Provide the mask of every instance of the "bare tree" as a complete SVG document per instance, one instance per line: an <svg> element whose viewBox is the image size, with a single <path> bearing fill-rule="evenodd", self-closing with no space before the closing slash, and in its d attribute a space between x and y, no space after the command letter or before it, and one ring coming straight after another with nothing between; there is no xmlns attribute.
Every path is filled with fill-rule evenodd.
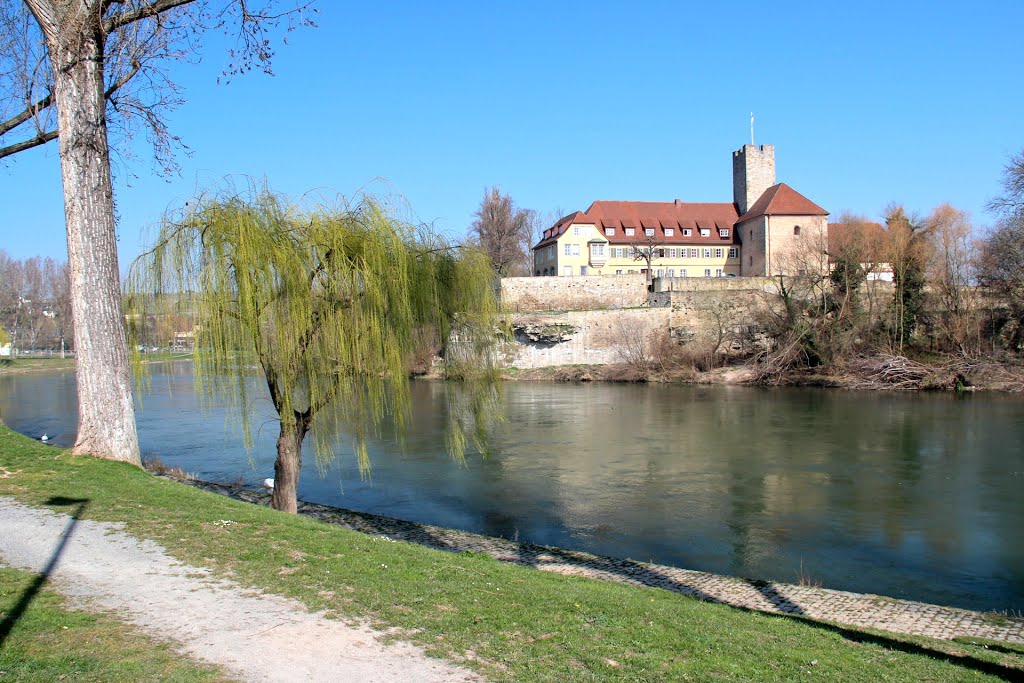
<svg viewBox="0 0 1024 683"><path fill-rule="evenodd" d="M1003 185L1003 193L992 199L988 204L989 210L1005 217L1015 215L1019 217L1024 215L1024 149L1015 155L1011 155L1004 169L1002 185Z"/></svg>
<svg viewBox="0 0 1024 683"><path fill-rule="evenodd" d="M496 271L503 277L529 274L531 269L530 252L535 229L535 212L527 209L516 208L510 196L501 194L498 185L485 190L481 206L475 214L476 218L471 225L471 232L478 244L489 256Z"/></svg>
<svg viewBox="0 0 1024 683"><path fill-rule="evenodd" d="M1000 216L995 228L981 243L978 275L979 283L989 288L1003 299L1007 317L1001 329L1003 340L1010 348L1017 349L1024 347L1024 151L1011 157L1004 171L1003 184L1004 193L989 203L989 208Z"/></svg>
<svg viewBox="0 0 1024 683"><path fill-rule="evenodd" d="M928 280L937 304L937 331L942 337L941 341L953 347L962 354L969 355L977 351L980 341L980 332L974 286L974 265L976 261L971 222L967 213L947 204L942 204L933 211L926 221L927 229L932 245L928 267Z"/></svg>
<svg viewBox="0 0 1024 683"><path fill-rule="evenodd" d="M181 101L180 91L165 71L171 63L193 54L203 31L216 28L236 31L238 38L228 73L243 73L255 67L267 70L273 54L267 32L284 22L290 27L305 20L304 4L279 13L274 0L265 0L258 11L245 0L23 0L0 0L0 125L0 159L59 138L64 193L71 296L75 332L79 425L74 451L141 465L135 426L132 381L122 314L111 166L110 134L128 139L141 129L152 144L159 170L174 170L173 155L180 142L166 127L165 114Z"/></svg>
<svg viewBox="0 0 1024 683"><path fill-rule="evenodd" d="M663 242L657 237L657 230L645 229L643 235L634 244L629 247L630 252L635 261L642 262L646 265L646 281L649 288L654 278L653 267L658 258L665 258L665 250Z"/></svg>

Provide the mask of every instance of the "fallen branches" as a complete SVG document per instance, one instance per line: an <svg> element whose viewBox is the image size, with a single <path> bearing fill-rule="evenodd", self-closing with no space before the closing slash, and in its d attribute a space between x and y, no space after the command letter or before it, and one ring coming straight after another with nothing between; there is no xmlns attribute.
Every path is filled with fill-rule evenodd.
<svg viewBox="0 0 1024 683"><path fill-rule="evenodd" d="M881 355L877 356L858 357L848 362L844 369L855 377L847 386L856 389L923 390L939 390L962 389L972 385L966 378L978 368L978 361L964 357L954 357L937 364L926 364L898 355Z"/></svg>

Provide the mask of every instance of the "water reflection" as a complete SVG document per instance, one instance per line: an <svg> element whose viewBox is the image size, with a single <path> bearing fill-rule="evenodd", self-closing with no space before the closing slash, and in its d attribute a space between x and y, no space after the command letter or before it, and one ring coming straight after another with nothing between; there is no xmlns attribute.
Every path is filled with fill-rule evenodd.
<svg viewBox="0 0 1024 683"><path fill-rule="evenodd" d="M524 540L749 577L794 581L801 571L827 586L985 609L1024 609L1024 550L1018 540L1024 519L1024 438L1024 401L1005 396L873 395L809 390L761 390L731 387L533 384L513 383L503 387L508 422L495 436L495 454L487 460L471 455L464 464L452 462L443 449L448 406L443 383L416 383L413 388L413 418L403 450L388 427L371 442L372 480L360 481L346 434L326 420L316 428L331 431L341 454L321 478L309 455L299 487L302 498L360 510ZM221 410L200 413L187 363L158 371L138 417L143 451L209 479L259 481L271 474L277 428L269 402L257 403L257 448L248 456L231 419ZM74 407L73 378L68 374L0 377L0 417L25 434L59 433L58 444L73 441Z"/></svg>

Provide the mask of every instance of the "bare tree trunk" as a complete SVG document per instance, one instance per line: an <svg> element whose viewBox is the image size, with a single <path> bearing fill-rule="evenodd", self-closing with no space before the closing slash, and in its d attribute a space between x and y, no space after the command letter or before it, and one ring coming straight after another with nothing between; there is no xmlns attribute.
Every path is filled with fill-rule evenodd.
<svg viewBox="0 0 1024 683"><path fill-rule="evenodd" d="M282 419L280 434L277 443L277 458L275 462L275 476L271 502L272 508L292 514L297 513L297 490L302 458L302 442L309 428L308 420L300 415L296 415L294 422L287 423Z"/></svg>
<svg viewBox="0 0 1024 683"><path fill-rule="evenodd" d="M103 68L103 37L100 25L101 3L96 0L56 3L51 0L26 0L45 34L53 70L65 204L71 306L73 315L79 409L79 427L74 452L141 465L135 420L131 373L122 311L109 150L106 125Z"/></svg>

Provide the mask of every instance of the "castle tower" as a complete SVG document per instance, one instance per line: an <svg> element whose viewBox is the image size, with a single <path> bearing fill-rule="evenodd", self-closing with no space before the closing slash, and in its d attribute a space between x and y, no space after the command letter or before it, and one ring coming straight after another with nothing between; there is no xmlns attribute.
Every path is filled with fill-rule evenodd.
<svg viewBox="0 0 1024 683"><path fill-rule="evenodd" d="M740 150L733 152L732 158L733 164L733 174L734 202L738 205L739 213L743 216L768 188L776 184L775 177L775 170L774 149L773 145L744 145Z"/></svg>

